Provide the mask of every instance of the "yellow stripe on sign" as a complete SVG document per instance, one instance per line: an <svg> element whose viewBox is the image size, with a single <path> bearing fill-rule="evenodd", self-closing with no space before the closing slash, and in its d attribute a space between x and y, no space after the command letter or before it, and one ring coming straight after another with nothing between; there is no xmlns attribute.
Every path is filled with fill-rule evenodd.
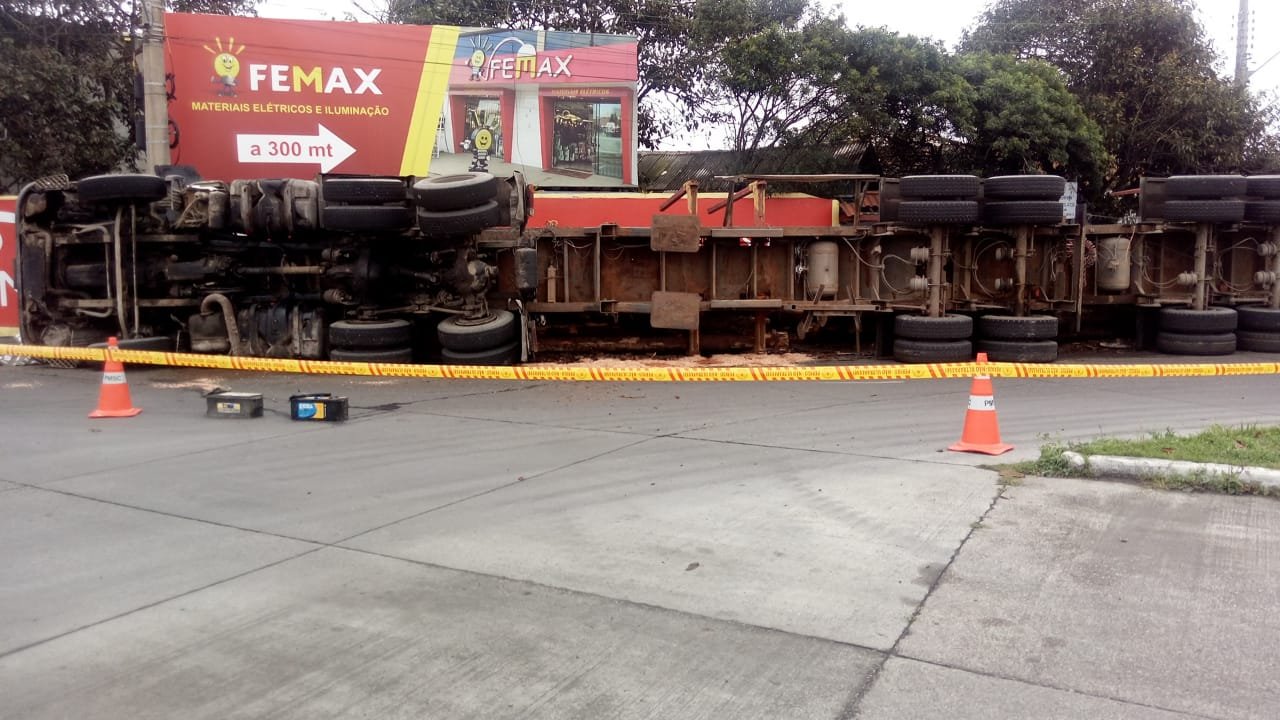
<svg viewBox="0 0 1280 720"><path fill-rule="evenodd" d="M437 25L432 27L412 117L406 140L400 175L426 176L429 171L437 129L442 113L450 74L460 31L460 27Z"/></svg>

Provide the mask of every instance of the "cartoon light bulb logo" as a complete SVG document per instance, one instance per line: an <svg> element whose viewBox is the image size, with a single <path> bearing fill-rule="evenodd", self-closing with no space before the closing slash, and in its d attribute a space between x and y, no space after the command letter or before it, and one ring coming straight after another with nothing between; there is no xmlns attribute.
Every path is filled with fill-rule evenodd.
<svg viewBox="0 0 1280 720"><path fill-rule="evenodd" d="M241 69L237 55L244 50L244 46L235 47L234 38L230 38L228 44L224 47L220 38L216 38L217 51L205 44L204 49L214 55L213 62L214 75L211 79L211 83L218 85L217 95L236 97L237 80Z"/></svg>
<svg viewBox="0 0 1280 720"><path fill-rule="evenodd" d="M481 48L476 48L471 54L469 62L471 70L471 80L479 80L483 78L483 70L486 60L485 52Z"/></svg>

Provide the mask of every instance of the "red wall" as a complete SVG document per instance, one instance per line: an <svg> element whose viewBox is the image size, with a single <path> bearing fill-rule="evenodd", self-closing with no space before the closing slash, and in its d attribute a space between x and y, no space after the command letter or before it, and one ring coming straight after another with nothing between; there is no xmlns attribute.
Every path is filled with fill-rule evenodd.
<svg viewBox="0 0 1280 720"><path fill-rule="evenodd" d="M667 195L635 193L564 193L538 192L535 197L534 207L535 213L529 224L534 227L543 227L553 223L565 227L591 227L607 224L634 227L648 227ZM768 198L766 202L766 226L776 227L797 226L815 226L828 227L833 225L834 201L802 195L782 195ZM723 226L724 209L708 215L707 209L726 198L724 193L708 193L699 195L699 218L704 226ZM753 201L745 197L734 205L734 227L756 227ZM682 199L663 214L678 215L687 214L687 201Z"/></svg>

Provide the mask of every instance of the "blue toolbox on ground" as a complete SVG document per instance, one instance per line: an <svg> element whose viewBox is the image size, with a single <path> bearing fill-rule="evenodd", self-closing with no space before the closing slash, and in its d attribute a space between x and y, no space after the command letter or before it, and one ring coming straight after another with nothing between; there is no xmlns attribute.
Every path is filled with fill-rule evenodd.
<svg viewBox="0 0 1280 720"><path fill-rule="evenodd" d="M326 393L295 395L290 397L290 403L291 409L290 416L292 420L340 422L347 420L348 408L348 399L344 397L336 397Z"/></svg>

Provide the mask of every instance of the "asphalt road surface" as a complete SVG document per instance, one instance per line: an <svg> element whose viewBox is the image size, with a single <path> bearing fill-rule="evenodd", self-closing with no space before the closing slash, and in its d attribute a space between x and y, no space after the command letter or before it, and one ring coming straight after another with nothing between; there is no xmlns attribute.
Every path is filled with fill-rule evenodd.
<svg viewBox="0 0 1280 720"><path fill-rule="evenodd" d="M33 366L0 370L0 717L25 718L928 718L1274 718L1280 703L1280 675L1274 672L1280 628L1280 501L1174 493L1103 481L1036 479L1002 488L984 457L943 451L960 436L969 381L794 384L559 384L303 377L128 368L138 418L91 421L100 373ZM1200 428L1212 423L1280 423L1276 377L994 382L1004 439L1019 447L1003 460L1033 457L1042 440ZM214 385L265 394L269 413L255 420L208 419L200 392ZM306 390L348 395L352 419L342 424L290 422L287 396Z"/></svg>

